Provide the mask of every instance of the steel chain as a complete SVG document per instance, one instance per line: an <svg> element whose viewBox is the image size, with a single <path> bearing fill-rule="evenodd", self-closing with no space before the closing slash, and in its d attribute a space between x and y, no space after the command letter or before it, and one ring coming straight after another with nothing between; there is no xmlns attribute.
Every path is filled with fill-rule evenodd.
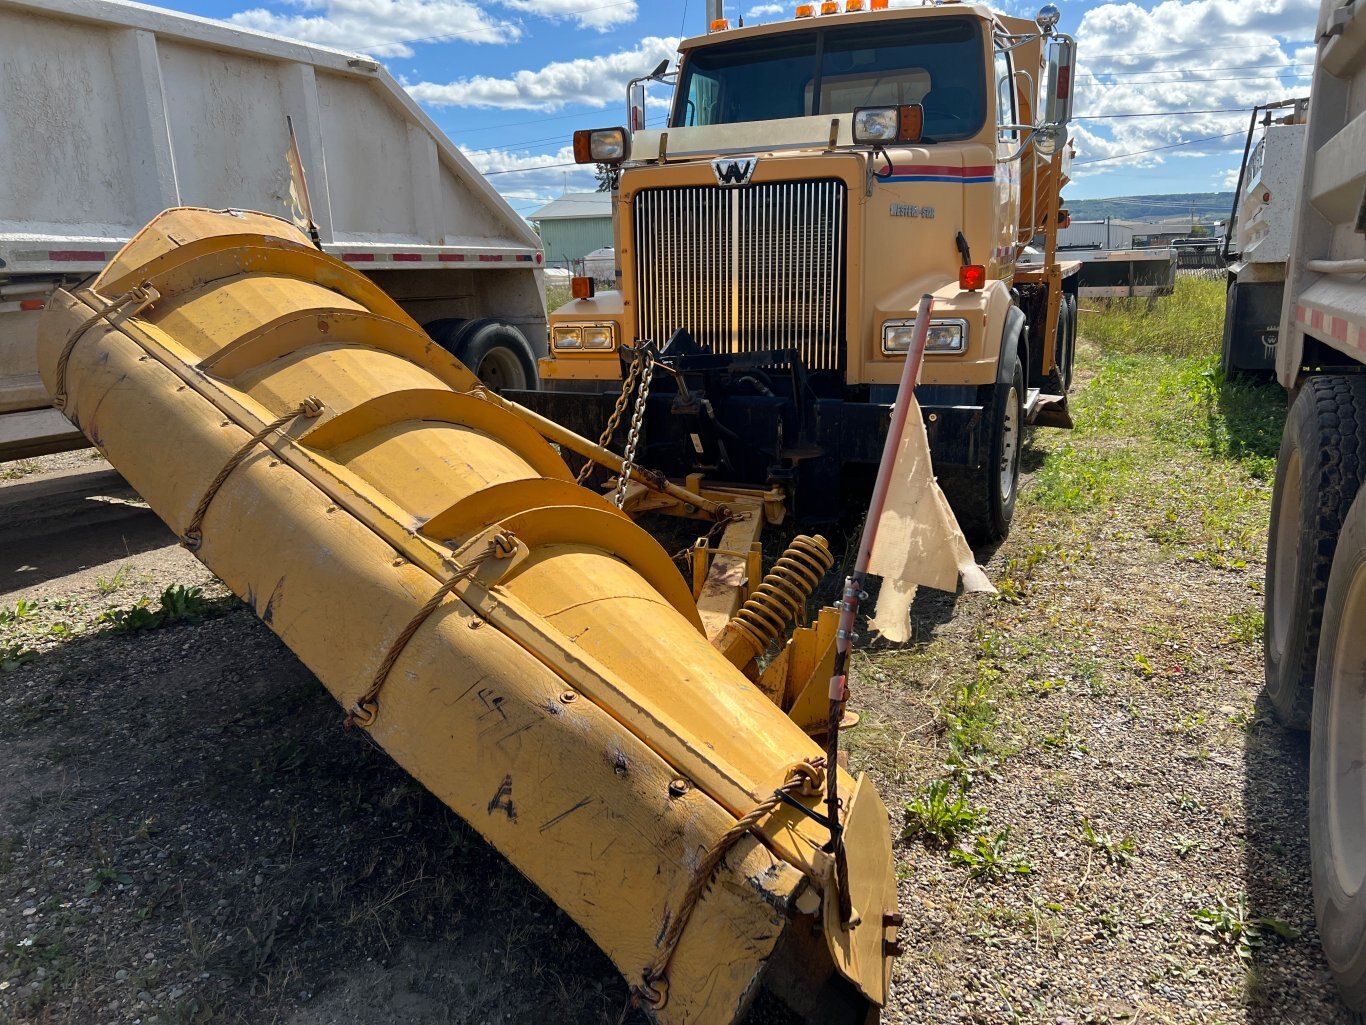
<svg viewBox="0 0 1366 1025"><path fill-rule="evenodd" d="M622 388L606 426L599 438L598 445L602 448L610 448L610 444L619 424L639 377L641 359L638 353L633 357L623 383ZM575 480L579 484L583 486L596 465L593 460L588 459L580 469Z"/></svg>
<svg viewBox="0 0 1366 1025"><path fill-rule="evenodd" d="M654 360L651 352L642 346L639 357L642 362L639 378L639 383L617 487L613 500L618 509L624 508L627 487L634 464L654 369Z"/></svg>

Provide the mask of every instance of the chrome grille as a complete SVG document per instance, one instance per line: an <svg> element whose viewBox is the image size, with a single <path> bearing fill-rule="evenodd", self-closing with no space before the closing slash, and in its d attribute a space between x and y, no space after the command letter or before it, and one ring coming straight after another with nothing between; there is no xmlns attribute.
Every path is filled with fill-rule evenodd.
<svg viewBox="0 0 1366 1025"><path fill-rule="evenodd" d="M639 337L664 343L680 327L716 352L744 353L772 349L798 349L809 369L841 368L844 302L845 186L838 180L769 183L732 188L710 186L646 189L635 195L634 212Z"/></svg>

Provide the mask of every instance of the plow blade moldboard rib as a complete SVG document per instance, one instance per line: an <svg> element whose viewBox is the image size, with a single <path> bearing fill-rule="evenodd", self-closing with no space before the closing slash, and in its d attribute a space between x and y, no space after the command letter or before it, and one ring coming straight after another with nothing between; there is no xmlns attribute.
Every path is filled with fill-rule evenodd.
<svg viewBox="0 0 1366 1025"><path fill-rule="evenodd" d="M844 781L853 921L840 923L824 824L788 804L778 804L730 849L694 906L684 899L707 850L802 766L820 762L821 749L706 641L687 583L657 543L601 496L577 486L559 454L516 412L488 400L470 371L438 347L371 281L317 250L289 223L259 213L179 209L165 212L133 240L88 290L56 293L42 324L39 346L43 378L66 413L197 555L277 633L396 761L469 822L586 930L637 988L658 959L670 922L686 921L665 974L644 990L644 1004L661 1022L730 1022L748 1006L767 967L793 1003L819 1020L859 1019L885 1001L895 896L886 811L870 784ZM812 810L822 802L818 780L795 799Z"/></svg>

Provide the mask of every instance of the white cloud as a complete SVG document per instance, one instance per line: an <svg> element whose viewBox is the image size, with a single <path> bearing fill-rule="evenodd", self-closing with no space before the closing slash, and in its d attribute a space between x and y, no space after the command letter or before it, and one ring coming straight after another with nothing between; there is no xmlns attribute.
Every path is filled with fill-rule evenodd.
<svg viewBox="0 0 1366 1025"><path fill-rule="evenodd" d="M786 16L788 8L779 3L764 3L750 9L744 13L745 19L752 21L760 21L766 18Z"/></svg>
<svg viewBox="0 0 1366 1025"><path fill-rule="evenodd" d="M520 39L521 29L513 23L492 18L482 6L472 0L292 0L301 13L284 15L259 7L234 14L226 20L235 25L333 47L367 53L380 57L413 57L412 43L458 41L477 43L506 43Z"/></svg>
<svg viewBox="0 0 1366 1025"><path fill-rule="evenodd" d="M505 78L477 76L444 84L422 82L408 87L408 92L418 101L429 105L553 111L571 105L602 107L614 103L624 104L626 85L629 80L649 73L663 59L673 59L678 42L676 38L645 37L634 49L595 57L550 63L538 70L520 70Z"/></svg>
<svg viewBox="0 0 1366 1025"><path fill-rule="evenodd" d="M589 0L573 0L501 0L504 6L519 11L538 15L556 21L571 19L583 28L591 28L603 32L635 20L638 13L637 0L618 0L611 2L594 4Z"/></svg>
<svg viewBox="0 0 1366 1025"><path fill-rule="evenodd" d="M1077 177L1127 166L1156 167L1169 161L1223 152L1236 164L1251 106L1307 92L1308 80L1285 77L1310 69L1289 66L1312 58L1312 51L1295 45L1312 37L1318 0L1165 0L1148 11L1133 3L1108 4L1088 10L1075 30L1079 54L1074 133L1078 152ZM1154 117L1118 117L1157 112L1217 111L1229 108L1246 108L1224 113L1172 113ZM1091 167L1083 161L1114 157Z"/></svg>
<svg viewBox="0 0 1366 1025"><path fill-rule="evenodd" d="M489 180L518 212L525 214L566 192L592 192L597 184L593 165L575 165L571 146L553 153L535 154L494 148L483 150L461 149L481 173L493 173Z"/></svg>

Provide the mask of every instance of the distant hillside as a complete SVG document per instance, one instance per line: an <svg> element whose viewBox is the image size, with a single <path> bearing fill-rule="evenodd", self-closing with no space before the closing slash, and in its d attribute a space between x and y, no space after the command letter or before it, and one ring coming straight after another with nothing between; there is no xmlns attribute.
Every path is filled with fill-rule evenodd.
<svg viewBox="0 0 1366 1025"><path fill-rule="evenodd" d="M1189 222L1193 211L1197 222L1208 224L1228 218L1232 204L1233 192L1211 192L1137 196L1100 199L1063 199L1073 220L1101 220L1106 219L1154 221L1168 220Z"/></svg>

